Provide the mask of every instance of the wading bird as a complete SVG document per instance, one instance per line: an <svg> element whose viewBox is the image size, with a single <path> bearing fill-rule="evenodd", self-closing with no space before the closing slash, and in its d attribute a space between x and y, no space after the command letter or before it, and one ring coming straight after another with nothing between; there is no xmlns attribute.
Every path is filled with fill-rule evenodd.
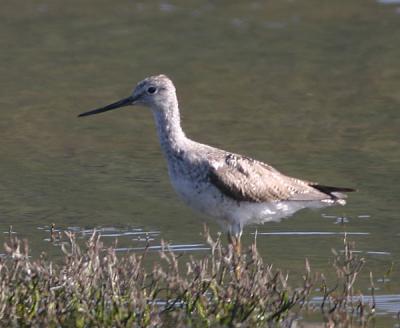
<svg viewBox="0 0 400 328"><path fill-rule="evenodd" d="M150 108L154 117L161 147L168 164L168 169L171 182L175 190L187 205L216 219L227 230L229 239L236 250L240 250L240 238L245 224L275 221L288 216L303 208L318 208L336 204L344 205L346 196L343 192L351 192L355 189L328 186L287 176L281 173L269 165L251 158L212 147L189 139L182 130L176 90L171 80L166 75L150 76L138 83L130 96L107 106L79 114L80 117L96 114L131 105L142 105Z"/></svg>

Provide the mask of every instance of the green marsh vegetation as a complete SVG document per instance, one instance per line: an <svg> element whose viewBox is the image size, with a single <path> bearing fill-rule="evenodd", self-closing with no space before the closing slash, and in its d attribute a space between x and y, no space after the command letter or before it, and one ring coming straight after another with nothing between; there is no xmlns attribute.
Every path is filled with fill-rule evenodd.
<svg viewBox="0 0 400 328"><path fill-rule="evenodd" d="M58 235L67 241L63 244L63 261L56 264L43 255L36 259L30 258L28 243L10 235L5 245L6 254L0 260L0 322L2 326L91 327L158 327L162 326L193 327L254 327L290 327L294 320L316 314L329 326L367 326L374 317L374 287L371 279L371 301L365 303L356 288L357 279L360 274L369 274L362 271L365 260L353 252L355 246L345 236L343 251L334 252L332 262L336 278L330 281L323 274L314 272L306 259L301 280L294 284L289 280L289 276L272 265L265 263L257 250L256 241L240 254L235 253L230 245L224 246L219 237L214 240L206 230L205 237L211 251L199 256L182 256L170 250L166 243L162 251L150 255L149 252L117 254L114 247L105 247L99 234L94 233L84 246L79 246L73 233ZM319 297L321 301L313 302L313 297Z"/></svg>

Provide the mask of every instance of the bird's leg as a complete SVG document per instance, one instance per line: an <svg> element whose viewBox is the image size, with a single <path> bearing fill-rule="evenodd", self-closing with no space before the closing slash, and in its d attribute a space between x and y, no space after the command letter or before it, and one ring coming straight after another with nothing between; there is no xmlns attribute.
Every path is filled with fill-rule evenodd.
<svg viewBox="0 0 400 328"><path fill-rule="evenodd" d="M240 256L241 254L241 240L240 236L233 236L233 247L236 254L236 255Z"/></svg>
<svg viewBox="0 0 400 328"><path fill-rule="evenodd" d="M240 276L241 270L240 262L241 250L241 234L233 234L230 230L228 233L228 240L233 249L233 255L234 255L232 259L234 268L235 274L236 279L239 280L241 275Z"/></svg>
<svg viewBox="0 0 400 328"><path fill-rule="evenodd" d="M241 253L241 247L240 236L233 234L229 231L228 234L228 241L231 246L232 244L232 247L234 251L235 254L240 255Z"/></svg>
<svg viewBox="0 0 400 328"><path fill-rule="evenodd" d="M230 244L231 244L236 255L240 256L241 252L241 243L242 227L240 223L237 223L230 226L228 232L228 240Z"/></svg>
<svg viewBox="0 0 400 328"><path fill-rule="evenodd" d="M237 249L236 250L238 255L241 255L241 240L240 235L237 239L236 244Z"/></svg>

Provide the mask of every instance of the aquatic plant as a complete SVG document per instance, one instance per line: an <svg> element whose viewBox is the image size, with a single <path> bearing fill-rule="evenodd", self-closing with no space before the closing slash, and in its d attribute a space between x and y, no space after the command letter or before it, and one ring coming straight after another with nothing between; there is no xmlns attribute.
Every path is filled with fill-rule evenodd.
<svg viewBox="0 0 400 328"><path fill-rule="evenodd" d="M324 276L312 272L307 260L301 282L295 287L290 287L287 275L264 262L258 253L255 241L242 255L235 252L231 246L224 246L219 237L215 240L206 232L206 240L212 250L204 256L195 256L182 257L169 249L167 244L163 244L163 250L156 255L147 252L118 255L113 247L104 248L100 235L94 233L83 248L79 246L73 233L67 232L63 234L67 241L61 246L64 253L63 263L57 264L43 256L37 259L31 259L27 241L22 241L11 235L5 246L7 255L0 259L0 321L2 326L35 326L57 327L62 326L85 327L151 327L168 326L185 327L226 326L230 327L257 326L288 326L302 314L318 309L327 324L345 326L352 322L365 326L373 314L374 305L365 304L361 297L354 297L353 288L364 261L352 252L352 244L345 238L345 250L343 254L335 253L334 264L338 280L330 288ZM317 307L309 300L318 293L323 296L321 304ZM319 292L314 291L320 286Z"/></svg>

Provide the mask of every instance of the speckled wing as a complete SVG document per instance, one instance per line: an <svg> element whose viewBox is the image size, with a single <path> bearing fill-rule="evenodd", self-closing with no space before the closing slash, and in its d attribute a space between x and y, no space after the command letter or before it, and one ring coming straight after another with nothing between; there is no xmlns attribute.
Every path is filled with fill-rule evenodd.
<svg viewBox="0 0 400 328"><path fill-rule="evenodd" d="M211 163L209 171L209 178L210 182L226 195L238 201L261 202L266 202L288 200L308 201L317 200L334 199L335 197L329 194L316 189L317 184L289 177L282 174L272 167L264 163L243 156L232 154L226 154L224 157Z"/></svg>

